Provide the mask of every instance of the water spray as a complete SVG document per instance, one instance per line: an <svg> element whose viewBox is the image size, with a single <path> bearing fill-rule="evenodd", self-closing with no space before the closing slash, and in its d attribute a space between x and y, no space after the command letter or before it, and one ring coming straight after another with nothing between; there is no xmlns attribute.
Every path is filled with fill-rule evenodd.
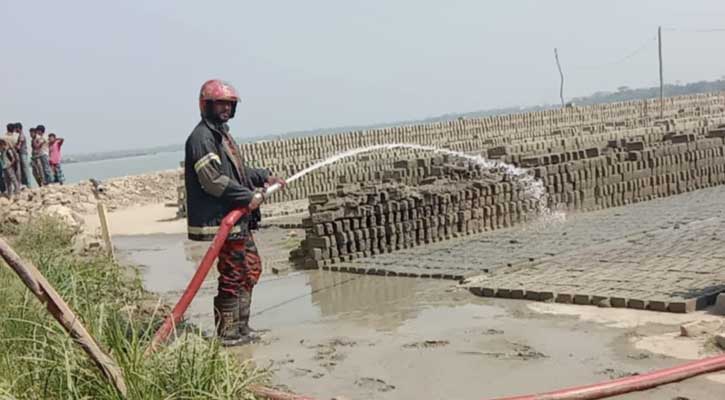
<svg viewBox="0 0 725 400"><path fill-rule="evenodd" d="M491 170L498 170L518 181L525 189L527 194L538 202L540 208L539 212L549 212L546 202L546 193L542 182L537 180L531 175L529 170L522 168L496 160L489 160L480 155L473 155L462 152L430 146L413 144L391 143L389 144L383 144L354 149L343 152L312 165L295 174L286 181L290 183L301 178L309 173L321 168L332 164L342 159L370 152L400 149L400 148L453 156L467 161L474 165ZM278 185L272 185L268 190L268 194L270 190L275 191L279 189Z"/></svg>

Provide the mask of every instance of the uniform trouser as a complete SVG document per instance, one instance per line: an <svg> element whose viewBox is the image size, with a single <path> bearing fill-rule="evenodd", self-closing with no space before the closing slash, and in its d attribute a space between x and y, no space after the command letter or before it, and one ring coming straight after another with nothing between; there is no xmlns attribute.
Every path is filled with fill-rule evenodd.
<svg viewBox="0 0 725 400"><path fill-rule="evenodd" d="M4 173L1 167L0 168L0 194L4 194L6 189L4 179Z"/></svg>
<svg viewBox="0 0 725 400"><path fill-rule="evenodd" d="M243 239L235 240L227 240L224 244L219 255L217 267L220 274L218 282L218 293L220 297L238 297L242 291L251 293L254 286L258 281L262 272L262 264L253 237L251 233Z"/></svg>

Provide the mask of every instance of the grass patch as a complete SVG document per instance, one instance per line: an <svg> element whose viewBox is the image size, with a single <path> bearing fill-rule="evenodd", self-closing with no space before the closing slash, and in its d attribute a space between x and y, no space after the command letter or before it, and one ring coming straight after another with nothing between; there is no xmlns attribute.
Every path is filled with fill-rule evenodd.
<svg viewBox="0 0 725 400"><path fill-rule="evenodd" d="M263 373L222 351L217 343L204 340L194 332L186 332L172 344L149 358L142 356L161 318L150 310L141 308L138 304L149 303L149 295L143 291L138 277L129 278L128 271L104 257L80 257L71 253L73 232L54 217L41 217L28 226L13 231L13 247L24 259L32 261L76 313L103 349L115 359L124 373L130 399L254 399L245 387L264 379ZM119 395L81 350L25 287L12 270L0 260L0 390L0 399L120 399Z"/></svg>

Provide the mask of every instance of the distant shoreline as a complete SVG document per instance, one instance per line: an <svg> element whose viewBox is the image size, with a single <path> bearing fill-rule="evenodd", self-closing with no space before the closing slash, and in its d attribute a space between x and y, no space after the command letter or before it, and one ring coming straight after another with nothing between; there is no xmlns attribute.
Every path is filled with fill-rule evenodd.
<svg viewBox="0 0 725 400"><path fill-rule="evenodd" d="M239 143L245 143L344 133L360 130L381 128L404 125L444 122L455 120L459 118L478 118L499 115L540 111L561 106L557 104L543 104L539 105L504 107L470 112L452 113L443 114L435 117L377 123L363 125L334 127L256 136L245 138L236 138ZM570 98L569 102L581 106L657 98L659 94L659 87L633 88L623 86L614 91L600 91L587 96ZM183 144L159 146L146 149L130 149L108 152L73 154L64 157L63 162L67 164L154 155L185 150ZM711 93L725 91L725 79L718 80L693 82L685 84L664 84L665 97L702 93Z"/></svg>
<svg viewBox="0 0 725 400"><path fill-rule="evenodd" d="M143 151L131 152L123 154L105 155L100 154L96 155L91 154L87 155L71 156L63 158L63 164L71 164L82 163L111 160L129 158L133 158L147 156L152 156L164 153L171 153L179 150L168 150L166 151Z"/></svg>

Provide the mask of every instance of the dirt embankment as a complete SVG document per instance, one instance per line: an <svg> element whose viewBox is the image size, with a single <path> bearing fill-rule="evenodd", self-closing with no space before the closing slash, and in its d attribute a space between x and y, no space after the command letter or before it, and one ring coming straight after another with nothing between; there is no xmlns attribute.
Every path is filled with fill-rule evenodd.
<svg viewBox="0 0 725 400"><path fill-rule="evenodd" d="M62 206L75 213L82 214L95 212L97 201L93 194L93 185L88 181L63 186L53 185L39 188L27 189L11 198L0 197L0 207L3 211L0 215L0 224L19 224L25 222L34 215L52 206ZM139 175L117 178L104 182L105 192L101 194L101 199L107 206L109 210L124 208L133 205L168 202L176 202L176 189L178 178L178 171L170 170Z"/></svg>
<svg viewBox="0 0 725 400"><path fill-rule="evenodd" d="M98 200L94 194L91 182L87 181L74 184L61 186L53 185L40 188L27 189L11 198L0 197L0 225L8 227L24 225L38 216L44 214L57 215L78 232L75 237L76 250L84 250L102 246L97 213ZM117 210L154 204L176 203L178 175L178 170L168 170L140 175L117 178L104 182L102 186L104 190L98 197L112 213ZM137 223L142 227L145 221L141 220Z"/></svg>

